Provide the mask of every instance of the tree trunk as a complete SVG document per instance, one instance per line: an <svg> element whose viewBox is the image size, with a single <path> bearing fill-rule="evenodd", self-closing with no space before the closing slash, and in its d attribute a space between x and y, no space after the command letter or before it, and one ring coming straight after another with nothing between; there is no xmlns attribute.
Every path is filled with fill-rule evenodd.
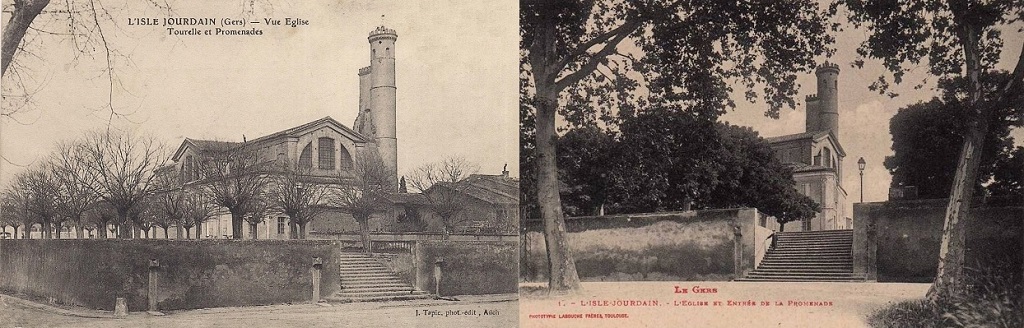
<svg viewBox="0 0 1024 328"><path fill-rule="evenodd" d="M63 226L62 221L55 221L53 227L53 228L55 235L54 239L61 239L61 234Z"/></svg>
<svg viewBox="0 0 1024 328"><path fill-rule="evenodd" d="M107 231L108 227L107 227L106 223L101 224L97 225L97 234L98 238L105 239L107 238Z"/></svg>
<svg viewBox="0 0 1024 328"><path fill-rule="evenodd" d="M196 234L196 240L200 240L201 238L202 228L201 230L202 225L202 222L197 222L195 226Z"/></svg>
<svg viewBox="0 0 1024 328"><path fill-rule="evenodd" d="M306 239L307 235L306 234L306 227L308 223L309 222L304 222L298 225L298 239L302 239L302 240Z"/></svg>
<svg viewBox="0 0 1024 328"><path fill-rule="evenodd" d="M51 0L23 0L14 2L15 5L11 16L2 33L2 55L0 55L0 62L2 66L0 69L0 75L5 75L8 67L15 55L26 32L33 21L48 4Z"/></svg>
<svg viewBox="0 0 1024 328"><path fill-rule="evenodd" d="M292 239L299 239L298 234L298 226L295 222L291 221L289 221L289 238Z"/></svg>
<svg viewBox="0 0 1024 328"><path fill-rule="evenodd" d="M191 228L187 227L183 227L185 239L191 239ZM179 240L180 238L181 234L180 236L179 234Z"/></svg>
<svg viewBox="0 0 1024 328"><path fill-rule="evenodd" d="M973 111L974 115L968 125L957 166L946 210L939 255L939 260L936 277L927 294L928 298L933 301L948 292L954 292L962 284L965 249L965 241L970 209L981 159L984 138L987 133L992 113L992 107L982 104L980 79L981 67L979 51L980 29L969 24L965 24L961 39L964 48L968 86L968 109Z"/></svg>
<svg viewBox="0 0 1024 328"><path fill-rule="evenodd" d="M361 220L357 220L359 224L360 235L364 253L371 253L372 250L368 222L368 218Z"/></svg>
<svg viewBox="0 0 1024 328"><path fill-rule="evenodd" d="M255 240L258 239L258 224L254 223L249 223L251 239Z"/></svg>
<svg viewBox="0 0 1024 328"><path fill-rule="evenodd" d="M18 228L17 226L13 226L14 232L13 236L12 234L12 239L18 239Z"/></svg>
<svg viewBox="0 0 1024 328"><path fill-rule="evenodd" d="M549 276L549 291L558 292L574 292L580 290L580 283L574 261L569 248L558 188L558 181L556 155L556 144L557 136L555 128L555 124L557 105L557 91L553 91L555 88L543 79L535 79L537 86L537 115L536 119L537 177L538 203L544 227L544 233L550 271Z"/></svg>
<svg viewBox="0 0 1024 328"><path fill-rule="evenodd" d="M42 239L52 239L52 231L51 226L52 228L52 223L48 221L44 221L41 227L42 227Z"/></svg>
<svg viewBox="0 0 1024 328"><path fill-rule="evenodd" d="M788 221L783 221L785 222L779 222L779 231L777 232L782 232L784 231L784 227L787 222L788 224Z"/></svg>
<svg viewBox="0 0 1024 328"><path fill-rule="evenodd" d="M85 234L85 230L81 223L79 223L75 225L76 229L76 238L79 239L86 239L87 237Z"/></svg>
<svg viewBox="0 0 1024 328"><path fill-rule="evenodd" d="M185 235L187 240L188 237L187 234L187 231L184 231L182 226L180 224L176 224L175 226L176 230L176 238L174 239L182 239L182 236Z"/></svg>
<svg viewBox="0 0 1024 328"><path fill-rule="evenodd" d="M232 239L243 239L243 233L242 229L243 225L243 217L244 213L239 210L231 211L232 235Z"/></svg>

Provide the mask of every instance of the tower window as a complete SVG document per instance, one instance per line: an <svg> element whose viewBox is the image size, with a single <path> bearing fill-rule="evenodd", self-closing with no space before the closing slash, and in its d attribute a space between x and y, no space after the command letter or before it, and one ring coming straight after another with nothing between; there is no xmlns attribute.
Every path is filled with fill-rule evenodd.
<svg viewBox="0 0 1024 328"><path fill-rule="evenodd" d="M311 143L308 143L303 149L299 157L298 166L301 168L305 168L307 169L312 168L311 149Z"/></svg>
<svg viewBox="0 0 1024 328"><path fill-rule="evenodd" d="M335 154L334 139L323 137L318 139L318 165L320 169L329 170L335 170Z"/></svg>

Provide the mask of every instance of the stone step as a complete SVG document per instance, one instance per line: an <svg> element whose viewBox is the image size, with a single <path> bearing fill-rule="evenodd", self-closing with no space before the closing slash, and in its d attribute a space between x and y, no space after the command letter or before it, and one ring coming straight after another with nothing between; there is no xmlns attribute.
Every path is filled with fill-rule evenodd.
<svg viewBox="0 0 1024 328"><path fill-rule="evenodd" d="M342 261L341 259L340 265L352 265L373 264L379 264L382 262L375 260L377 259L367 259L347 260L343 259Z"/></svg>
<svg viewBox="0 0 1024 328"><path fill-rule="evenodd" d="M762 272L758 270L754 270L749 273L748 276L758 276L756 275L765 276L775 276L796 275L819 276L849 275L854 274L851 272L822 272L806 271L802 271L798 273L794 273L774 272L776 271L768 272Z"/></svg>
<svg viewBox="0 0 1024 328"><path fill-rule="evenodd" d="M809 231L787 232L778 232L778 234L783 235L809 235L832 234L852 234L854 230L848 229L838 229L834 230L825 230Z"/></svg>
<svg viewBox="0 0 1024 328"><path fill-rule="evenodd" d="M342 288L354 288L377 287L407 287L412 288L407 283L401 282L350 282L348 283L342 283Z"/></svg>
<svg viewBox="0 0 1024 328"><path fill-rule="evenodd" d="M841 255L830 256L818 255L782 255L774 254L769 256L767 254L762 260L762 262L775 262L779 261L800 262L814 261L833 262L841 262L848 261L852 262L852 256L848 255L843 256Z"/></svg>
<svg viewBox="0 0 1024 328"><path fill-rule="evenodd" d="M371 291L349 292L343 290L333 294L341 297L348 297L352 298L367 297L392 296L414 295L419 294L427 294L422 291Z"/></svg>
<svg viewBox="0 0 1024 328"><path fill-rule="evenodd" d="M770 268L758 267L757 269L751 272L774 273L796 273L807 272L830 273L853 273L852 268L829 268L807 267L792 268L782 267L774 267Z"/></svg>
<svg viewBox="0 0 1024 328"><path fill-rule="evenodd" d="M352 302L371 302L394 301L415 300L430 299L431 295L424 293L420 294L416 293L414 294L381 296L359 297L332 295L324 298L326 301L331 302L345 303Z"/></svg>
<svg viewBox="0 0 1024 328"><path fill-rule="evenodd" d="M410 292L417 290L411 286L380 286L376 285L354 286L348 286L342 285L340 291L348 293L371 292L388 292L393 291Z"/></svg>
<svg viewBox="0 0 1024 328"><path fill-rule="evenodd" d="M797 240L781 239L776 241L776 245L795 245L818 244L839 244L852 245L852 240L839 240L817 239Z"/></svg>
<svg viewBox="0 0 1024 328"><path fill-rule="evenodd" d="M757 268L810 268L835 269L852 269L852 263L784 263L762 263Z"/></svg>
<svg viewBox="0 0 1024 328"><path fill-rule="evenodd" d="M349 284L372 284L399 283L403 283L405 282L396 277L369 277L365 278L361 278L341 279L342 285Z"/></svg>
<svg viewBox="0 0 1024 328"><path fill-rule="evenodd" d="M848 253L853 251L848 247L843 248L795 248L773 249L765 253L767 254L776 253L808 252L846 252Z"/></svg>
<svg viewBox="0 0 1024 328"><path fill-rule="evenodd" d="M740 282L863 282L866 280L862 278L852 278L848 279L838 278L740 278L733 281Z"/></svg>
<svg viewBox="0 0 1024 328"><path fill-rule="evenodd" d="M775 240L777 244L802 243L826 242L833 243L852 243L854 239L850 238L833 238L825 237L827 238L809 237L801 237L797 238L791 237L781 237Z"/></svg>

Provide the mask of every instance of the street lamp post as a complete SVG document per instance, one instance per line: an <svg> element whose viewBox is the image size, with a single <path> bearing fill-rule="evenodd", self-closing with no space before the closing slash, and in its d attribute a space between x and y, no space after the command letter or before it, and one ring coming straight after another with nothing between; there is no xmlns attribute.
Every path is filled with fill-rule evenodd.
<svg viewBox="0 0 1024 328"><path fill-rule="evenodd" d="M864 171L866 164L866 163L863 157L860 157L857 163L858 163L859 172L860 176L860 202L863 203L864 199L863 194L864 196L863 188L864 186L863 181Z"/></svg>

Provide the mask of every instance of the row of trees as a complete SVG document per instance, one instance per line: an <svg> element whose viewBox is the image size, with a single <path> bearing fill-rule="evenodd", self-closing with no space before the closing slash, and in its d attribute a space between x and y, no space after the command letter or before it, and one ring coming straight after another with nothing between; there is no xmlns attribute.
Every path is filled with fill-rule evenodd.
<svg viewBox="0 0 1024 328"><path fill-rule="evenodd" d="M187 239L195 229L197 239L202 223L223 214L231 214L233 239L242 239L243 224L247 224L252 238L257 238L257 228L270 213L288 217L292 238L305 239L307 225L325 212L333 208L351 214L359 225L365 248L369 246L369 221L372 215L389 210L389 195L399 191L398 183L376 152L370 151L357 153L353 169L330 176L313 176L309 170L294 163L261 159L257 151L244 144L214 143L200 150L200 159L191 168L195 172L180 172L172 165L165 165L165 154L162 145L150 138L126 132L109 130L89 133L80 139L63 143L46 160L20 172L0 195L0 224L24 230L25 237L33 225L39 224L44 238L49 238L64 225L74 226L80 239L86 230L98 230L98 237L105 238L108 227L120 238L148 237L152 228L162 228L166 239L171 227L182 228ZM413 187L423 192L436 184L452 185L475 171L475 166L460 158L418 168L413 175ZM462 208L461 204L447 192L427 193L432 206L442 219L447 231Z"/></svg>

